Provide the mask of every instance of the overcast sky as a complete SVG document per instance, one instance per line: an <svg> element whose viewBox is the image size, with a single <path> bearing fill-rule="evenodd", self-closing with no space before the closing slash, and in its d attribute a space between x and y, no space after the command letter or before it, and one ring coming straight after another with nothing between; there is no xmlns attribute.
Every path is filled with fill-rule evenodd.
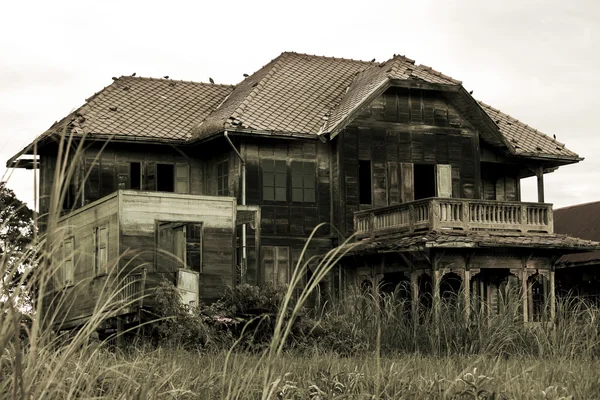
<svg viewBox="0 0 600 400"><path fill-rule="evenodd" d="M170 1L20 1L3 2L0 18L0 177L7 178L6 160L30 142L52 124L83 103L84 99L111 83L111 77L135 73L139 76L205 81L211 77L218 83L234 84L284 51L383 61L397 52L460 80L477 98L550 135L556 134L557 140L587 159L576 165L566 166L546 176L546 200L558 207L585 202L600 200L600 140L596 132L600 114L600 2L591 0L567 1L508 0L500 1L353 1L335 2L306 0L301 2L227 1L194 2ZM33 173L18 169L7 182L20 198L32 204ZM523 201L536 201L535 182L523 180Z"/></svg>

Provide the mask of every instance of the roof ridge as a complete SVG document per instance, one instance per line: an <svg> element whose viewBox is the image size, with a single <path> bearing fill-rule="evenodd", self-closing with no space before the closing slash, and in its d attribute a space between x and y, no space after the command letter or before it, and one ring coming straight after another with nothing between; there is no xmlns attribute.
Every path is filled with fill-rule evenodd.
<svg viewBox="0 0 600 400"><path fill-rule="evenodd" d="M553 210L554 212L559 211L575 208L585 206L587 206L600 203L600 201L592 201L590 202L589 202L578 204L567 206L559 208Z"/></svg>
<svg viewBox="0 0 600 400"><path fill-rule="evenodd" d="M155 81L174 82L185 83L189 83L197 85L214 86L218 86L229 87L236 86L233 84L214 84L209 82L205 82L186 80L169 79L149 77L135 76L136 77L123 75L118 78L114 81L116 82L121 79L144 80ZM110 86L113 84L109 85Z"/></svg>
<svg viewBox="0 0 600 400"><path fill-rule="evenodd" d="M422 68L437 76L447 79L457 84L462 85L462 81L456 79L439 71L436 70L429 66L422 64L418 64L420 65L415 65L419 68Z"/></svg>
<svg viewBox="0 0 600 400"><path fill-rule="evenodd" d="M243 100L238 106L231 114L228 119L232 118L239 119L241 118L245 110L251 99L253 99L264 86L267 81L272 78L272 77L277 70L281 62L284 58L284 54L287 56L286 52L281 54L281 55L272 60L273 64L268 70L266 74L255 84L250 92L245 96ZM263 68L267 66L267 63Z"/></svg>
<svg viewBox="0 0 600 400"><path fill-rule="evenodd" d="M566 147L566 144L559 141L543 132L542 132L526 123L521 121L506 113L505 113L498 109L487 104L482 101L475 99L479 104L489 108L500 114L501 114L514 122L519 124L524 127L535 132L536 133L546 137L558 145L561 145L562 147ZM496 121L493 122L497 125Z"/></svg>
<svg viewBox="0 0 600 400"><path fill-rule="evenodd" d="M347 58L330 56L318 55L314 54L302 53L290 51L283 51L278 58L285 54L290 55L306 56L339 61L346 61L357 62L374 66L384 64L384 62L377 62L367 61L356 59Z"/></svg>

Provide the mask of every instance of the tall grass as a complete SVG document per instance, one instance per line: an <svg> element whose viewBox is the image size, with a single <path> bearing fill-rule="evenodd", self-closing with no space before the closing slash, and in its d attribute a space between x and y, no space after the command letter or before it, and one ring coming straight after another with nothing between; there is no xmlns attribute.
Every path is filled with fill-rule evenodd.
<svg viewBox="0 0 600 400"><path fill-rule="evenodd" d="M191 350L173 344L158 346L138 341L121 348L114 348L114 337L103 341L92 339L105 320L127 305L121 299L119 286L110 284L118 278L113 269L91 317L77 330L65 335L52 329L61 323L58 310L71 307L65 297L53 296L52 282L63 266L50 262L65 234L58 224L67 181L73 174L77 158L83 154L83 144L64 134L61 142L49 214L45 216L47 229L16 262L10 253L0 256L0 276L15 276L15 265L36 265L35 269L10 291L3 285L0 306L0 398L105 398L109 399L184 398L278 398L545 398L590 398L600 396L600 381L594 372L600 365L596 359L600 349L598 332L599 310L575 298L558 300L555 325L525 325L508 312L490 318L473 311L470 323L465 323L464 306L457 301L442 302L439 318L431 311L423 311L418 325L414 326L407 302L396 292L382 295L376 285L370 293L352 289L340 299L330 299L325 307L307 313L305 305L343 255L338 247L319 260L311 281L297 293L311 260L296 266L278 309L269 341L260 351L249 352L243 345L243 338L255 332L248 328L230 342L208 337L207 345ZM18 305L19 299L33 296L33 311L25 313ZM225 334L206 329L206 335ZM77 282L84 289L87 282Z"/></svg>

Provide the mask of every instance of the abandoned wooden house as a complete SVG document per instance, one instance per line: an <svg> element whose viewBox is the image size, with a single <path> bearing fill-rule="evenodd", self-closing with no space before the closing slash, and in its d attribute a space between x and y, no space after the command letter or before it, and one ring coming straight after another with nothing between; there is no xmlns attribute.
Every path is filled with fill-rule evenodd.
<svg viewBox="0 0 600 400"><path fill-rule="evenodd" d="M53 288L74 300L61 318L64 327L77 326L91 314L109 271L118 271L121 285L128 284L127 296L152 288L163 277L186 290L186 301L211 301L218 298L224 288L237 282L286 284L312 229L321 222L328 222L309 244L309 255L321 254L339 245L354 232L358 242L331 275L328 291L332 294L342 293L349 286L374 278L386 291L405 281L411 284L414 310L427 291L434 299L461 288L465 299L492 312L500 312L509 286L518 287L524 321L541 319L543 299L554 300L554 265L562 254L596 249L596 243L554 234L552 205L544 203L544 174L583 159L555 140L472 97L458 81L400 55L383 62L367 62L285 52L234 86L122 76L53 126L8 162L9 167L39 168L39 212L48 213L59 151L65 154L74 171L66 183L60 226L66 230L56 257L63 266ZM537 175L538 203L521 202L520 179ZM134 308L126 310L129 322L139 315ZM74 151L83 142L79 155Z"/></svg>

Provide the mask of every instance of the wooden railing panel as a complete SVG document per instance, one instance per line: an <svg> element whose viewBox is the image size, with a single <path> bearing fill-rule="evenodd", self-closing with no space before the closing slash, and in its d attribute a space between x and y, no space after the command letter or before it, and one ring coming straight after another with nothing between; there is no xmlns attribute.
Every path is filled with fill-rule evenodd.
<svg viewBox="0 0 600 400"><path fill-rule="evenodd" d="M551 204L493 201L465 199L432 198L412 202L358 212L354 215L354 226L358 237L379 236L392 233L411 232L423 230L451 229L468 230L491 230L527 232L538 232L553 233L553 218Z"/></svg>

